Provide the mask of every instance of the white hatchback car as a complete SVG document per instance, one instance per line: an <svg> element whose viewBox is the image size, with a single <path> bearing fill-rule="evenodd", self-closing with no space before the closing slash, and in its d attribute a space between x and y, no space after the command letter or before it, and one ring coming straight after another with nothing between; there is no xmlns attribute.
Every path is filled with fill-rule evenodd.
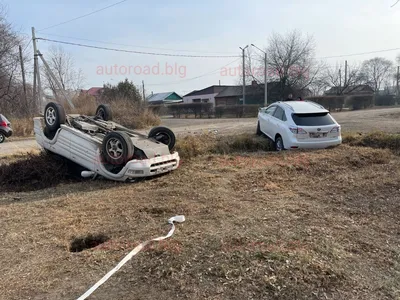
<svg viewBox="0 0 400 300"><path fill-rule="evenodd" d="M342 143L341 131L341 127L324 107L316 103L309 101L286 101L282 102L277 102L265 108L260 108L258 116L257 134L264 134L274 142L276 150L279 151L286 149L311 148L325 148L338 145Z"/></svg>

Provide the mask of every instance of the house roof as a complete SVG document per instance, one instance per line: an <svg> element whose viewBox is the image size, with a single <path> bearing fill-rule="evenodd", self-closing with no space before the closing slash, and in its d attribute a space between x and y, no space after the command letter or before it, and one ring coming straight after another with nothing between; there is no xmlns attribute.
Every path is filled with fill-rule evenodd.
<svg viewBox="0 0 400 300"><path fill-rule="evenodd" d="M148 97L147 100L149 102L164 101L169 97L174 94L175 94L180 98L182 99L177 93L173 92L166 92L164 93L156 93ZM179 100L175 100L178 102L179 102ZM172 100L167 100L170 101Z"/></svg>
<svg viewBox="0 0 400 300"><path fill-rule="evenodd" d="M229 86L222 90L215 98L228 97L233 97L242 96L243 94L243 86L239 85L237 86ZM246 95L249 95L260 94L264 93L264 84L253 84L251 85L246 85ZM268 83L268 90L272 89L275 85L275 83Z"/></svg>
<svg viewBox="0 0 400 300"><path fill-rule="evenodd" d="M208 87L201 90L195 90L183 96L186 97L191 96L204 95L220 93L223 90L230 86L224 85L215 85Z"/></svg>
<svg viewBox="0 0 400 300"><path fill-rule="evenodd" d="M93 87L88 90L83 90L81 91L87 94L92 96L96 96L100 95L100 94L103 89L102 87Z"/></svg>
<svg viewBox="0 0 400 300"><path fill-rule="evenodd" d="M342 93L345 94L349 94L368 93L373 93L373 89L369 86L364 84L362 85L349 86L344 89ZM338 87L333 87L331 88L324 93L330 95L336 94L335 95L338 93Z"/></svg>

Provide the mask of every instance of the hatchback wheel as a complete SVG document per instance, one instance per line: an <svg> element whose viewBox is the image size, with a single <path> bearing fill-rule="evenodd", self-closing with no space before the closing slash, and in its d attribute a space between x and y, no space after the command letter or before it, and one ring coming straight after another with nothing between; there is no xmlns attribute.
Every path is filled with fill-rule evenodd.
<svg viewBox="0 0 400 300"><path fill-rule="evenodd" d="M279 137L276 137L275 142L275 147L276 151L283 151L285 149L284 146L283 140L281 136L277 136Z"/></svg>
<svg viewBox="0 0 400 300"><path fill-rule="evenodd" d="M5 140L5 135L4 134L0 132L0 143L3 143Z"/></svg>
<svg viewBox="0 0 400 300"><path fill-rule="evenodd" d="M262 135L262 132L260 128L260 122L258 121L256 133L259 137L260 136Z"/></svg>

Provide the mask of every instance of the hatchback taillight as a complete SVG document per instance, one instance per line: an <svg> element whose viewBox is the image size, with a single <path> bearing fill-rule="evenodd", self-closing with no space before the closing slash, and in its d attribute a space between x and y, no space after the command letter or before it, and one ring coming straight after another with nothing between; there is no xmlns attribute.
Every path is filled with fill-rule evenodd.
<svg viewBox="0 0 400 300"><path fill-rule="evenodd" d="M8 127L8 126L7 122L3 121L0 122L0 127Z"/></svg>
<svg viewBox="0 0 400 300"><path fill-rule="evenodd" d="M333 128L330 132L331 133L339 133L340 131L340 126L337 126Z"/></svg>
<svg viewBox="0 0 400 300"><path fill-rule="evenodd" d="M291 127L289 128L292 133L295 134L307 134L307 133L304 129L297 127Z"/></svg>

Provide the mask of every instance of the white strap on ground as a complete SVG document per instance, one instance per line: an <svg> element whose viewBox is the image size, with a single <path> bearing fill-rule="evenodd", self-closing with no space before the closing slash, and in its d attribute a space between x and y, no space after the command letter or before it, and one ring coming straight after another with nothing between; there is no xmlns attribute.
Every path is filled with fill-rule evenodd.
<svg viewBox="0 0 400 300"><path fill-rule="evenodd" d="M104 283L115 273L134 256L139 252L149 243L153 241L161 241L166 239L172 236L175 230L174 222L182 223L185 221L185 217L182 215L176 216L169 219L168 223L172 225L172 227L168 234L165 236L146 241L140 244L136 247L127 255L126 255L124 259L119 262L117 266L110 271L100 280L94 285L84 294L76 300L83 300L90 296L92 293Z"/></svg>

